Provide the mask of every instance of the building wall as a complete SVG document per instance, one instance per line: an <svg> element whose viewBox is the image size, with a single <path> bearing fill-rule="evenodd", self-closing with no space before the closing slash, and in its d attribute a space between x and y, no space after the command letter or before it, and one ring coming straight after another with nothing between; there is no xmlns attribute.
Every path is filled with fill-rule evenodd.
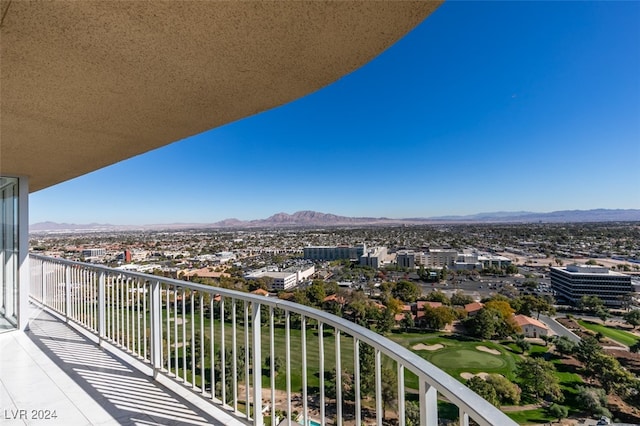
<svg viewBox="0 0 640 426"><path fill-rule="evenodd" d="M303 255L304 259L315 260L323 260L327 261L345 259L359 259L364 253L364 246L357 247L341 246L310 246L303 248Z"/></svg>
<svg viewBox="0 0 640 426"><path fill-rule="evenodd" d="M416 264L416 252L411 251L402 250L404 251L398 251L396 257L396 261L398 266L404 268L414 269Z"/></svg>
<svg viewBox="0 0 640 426"><path fill-rule="evenodd" d="M533 325L523 325L525 326L521 326L523 334L527 337L532 337L536 338L545 335L547 335L547 330L543 328L537 327Z"/></svg>
<svg viewBox="0 0 640 426"><path fill-rule="evenodd" d="M574 268L573 265L566 268L556 267L551 267L551 287L556 293L557 299L564 299L570 303L577 304L580 300L582 296L589 295L598 296L604 303L608 307L619 308L622 304L622 297L627 295L633 292L630 276L614 272L608 270L596 269ZM590 270L594 272L573 272L576 271L588 271Z"/></svg>
<svg viewBox="0 0 640 426"><path fill-rule="evenodd" d="M451 267L456 260L458 255L457 251L453 250L430 250L425 253L421 253L417 258L417 263L429 268L433 267L436 268Z"/></svg>
<svg viewBox="0 0 640 426"><path fill-rule="evenodd" d="M377 248L370 249L360 257L359 261L360 265L367 266L371 267L376 269L380 267L385 260L387 256L387 247L375 247Z"/></svg>

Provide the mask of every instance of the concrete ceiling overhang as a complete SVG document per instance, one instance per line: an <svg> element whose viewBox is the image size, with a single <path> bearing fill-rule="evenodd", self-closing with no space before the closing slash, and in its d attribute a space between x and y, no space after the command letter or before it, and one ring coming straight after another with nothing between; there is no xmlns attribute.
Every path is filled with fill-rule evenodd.
<svg viewBox="0 0 640 426"><path fill-rule="evenodd" d="M320 89L368 62L417 25L440 5L442 1L271 2L237 1L51 1L1 0L0 40L0 175L21 175L30 177L30 190L35 191L202 132L283 104Z"/></svg>

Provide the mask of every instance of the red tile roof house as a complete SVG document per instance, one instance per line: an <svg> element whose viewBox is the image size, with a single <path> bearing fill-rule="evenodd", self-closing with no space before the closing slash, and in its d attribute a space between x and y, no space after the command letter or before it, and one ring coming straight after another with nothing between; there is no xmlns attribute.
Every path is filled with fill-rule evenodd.
<svg viewBox="0 0 640 426"><path fill-rule="evenodd" d="M269 296L269 292L261 288L259 288L251 292L253 294L265 296Z"/></svg>
<svg viewBox="0 0 640 426"><path fill-rule="evenodd" d="M479 302L473 302L464 306L465 311L466 311L469 316L472 316L478 313L484 306L485 305Z"/></svg>
<svg viewBox="0 0 640 426"><path fill-rule="evenodd" d="M524 315L515 315L513 318L514 322L522 329L522 333L527 337L536 338L547 335L549 330L547 326L538 320Z"/></svg>

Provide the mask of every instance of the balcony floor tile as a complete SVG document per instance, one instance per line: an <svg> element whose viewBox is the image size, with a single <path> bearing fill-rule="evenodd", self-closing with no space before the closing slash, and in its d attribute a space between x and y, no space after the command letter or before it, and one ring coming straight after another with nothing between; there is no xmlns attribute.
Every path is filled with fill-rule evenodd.
<svg viewBox="0 0 640 426"><path fill-rule="evenodd" d="M212 425L244 424L194 395L187 398L172 391L114 355L98 346L88 338L47 312L34 309L28 331L11 331L0 334L0 424L5 425L145 425ZM37 417L55 413L56 417L45 420Z"/></svg>

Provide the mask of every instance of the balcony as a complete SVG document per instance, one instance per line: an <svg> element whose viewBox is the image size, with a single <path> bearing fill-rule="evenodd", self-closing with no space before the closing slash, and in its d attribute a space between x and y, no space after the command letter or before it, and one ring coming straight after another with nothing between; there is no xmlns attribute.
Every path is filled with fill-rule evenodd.
<svg viewBox="0 0 640 426"><path fill-rule="evenodd" d="M372 331L325 312L277 299L53 258L30 255L31 302L43 310L30 321L30 331L6 333L0 341L26 353L3 350L2 366L17 365L16 369L2 369L3 392L10 395L17 382L32 396L27 405L14 402L10 410L52 410L61 405L72 405L80 423L97 424L113 421L129 424L289 424L362 424L439 425L439 407L457 407L459 425L513 425L513 421L453 378L410 351ZM62 390L66 397L59 399L46 396ZM46 374L50 363L57 364L56 373ZM22 366L31 358L38 366ZM35 392L48 386L54 390ZM20 368L32 368L28 374Z"/></svg>

